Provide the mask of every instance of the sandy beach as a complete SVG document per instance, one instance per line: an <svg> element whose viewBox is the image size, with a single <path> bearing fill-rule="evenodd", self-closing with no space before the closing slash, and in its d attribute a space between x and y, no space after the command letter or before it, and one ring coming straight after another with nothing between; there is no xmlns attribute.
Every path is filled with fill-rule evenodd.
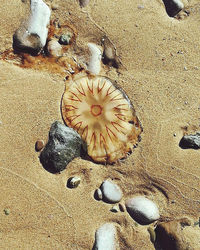
<svg viewBox="0 0 200 250"><path fill-rule="evenodd" d="M12 55L12 36L29 11L31 2L18 0L12 1L2 0L0 11L1 16L0 33L0 183L1 190L0 201L0 249L77 249L81 250L92 249L95 241L95 232L104 223L111 222L115 224L117 229L117 249L151 250L156 249L150 238L147 227L136 223L126 211L114 213L110 211L113 205L94 199L94 193L104 180L111 178L123 191L122 204L129 198L136 195L144 195L157 204L162 221L172 221L187 217L191 224L182 231L190 249L200 250L200 227L194 225L200 218L200 167L199 162L200 150L183 149L178 145L184 134L194 134L200 130L200 73L199 50L200 33L199 29L200 15L200 4L198 0L183 1L186 12L182 11L178 17L168 17L162 1L133 0L107 1L92 0L82 9L78 1L66 0L67 1L55 0L56 7L51 13L51 20L59 19L60 24L69 24L77 32L73 47L69 47L69 57L75 56L81 64L89 59L87 45L90 41L102 47L102 38L108 38L110 44L115 50L119 68L102 64L101 74L115 81L127 94L132 103L143 129L141 140L130 156L113 164L99 164L79 157L70 162L65 170L58 174L53 174L45 170L39 160L40 152L35 152L35 142L40 139L47 143L49 130L53 121L59 121L64 124L60 107L66 79L64 74L54 61L45 61L36 67L37 57L26 68L18 62L16 57L3 59L2 55L7 51ZM81 184L75 189L66 188L66 182L72 176L80 176ZM52 1L46 1L47 5L52 6ZM9 215L5 215L5 209L9 210Z"/></svg>

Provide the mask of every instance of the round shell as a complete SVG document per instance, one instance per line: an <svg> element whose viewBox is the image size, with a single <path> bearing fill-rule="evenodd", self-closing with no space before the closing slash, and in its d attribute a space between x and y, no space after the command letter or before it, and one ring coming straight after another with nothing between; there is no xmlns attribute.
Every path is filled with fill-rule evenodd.
<svg viewBox="0 0 200 250"><path fill-rule="evenodd" d="M115 162L119 159L126 157L128 152L132 151L133 146L137 144L142 130L138 119L135 114L133 107L125 93L121 89L117 87L107 77L86 75L84 76L80 76L70 80L66 84L66 88L62 100L62 115L66 125L76 130L86 142L88 147L88 154L95 162L106 163L111 163Z"/></svg>

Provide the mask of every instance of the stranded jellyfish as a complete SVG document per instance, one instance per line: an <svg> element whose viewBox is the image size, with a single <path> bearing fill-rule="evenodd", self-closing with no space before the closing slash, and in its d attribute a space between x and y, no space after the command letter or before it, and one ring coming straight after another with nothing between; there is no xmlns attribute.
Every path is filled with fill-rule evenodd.
<svg viewBox="0 0 200 250"><path fill-rule="evenodd" d="M132 151L133 146L135 146L139 140L140 135L142 131L138 118L136 117L134 109L126 94L119 88L112 83L110 79L102 76L92 76L88 75L84 76L77 76L73 79L69 80L66 84L66 88L62 100L62 115L66 125L76 130L86 142L88 147L88 154L95 162L106 163L113 163L119 159L126 157L128 153Z"/></svg>

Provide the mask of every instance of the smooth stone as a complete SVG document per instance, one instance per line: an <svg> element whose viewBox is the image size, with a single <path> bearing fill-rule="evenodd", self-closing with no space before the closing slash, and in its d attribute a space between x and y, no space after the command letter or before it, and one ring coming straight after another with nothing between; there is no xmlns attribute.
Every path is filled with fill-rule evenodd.
<svg viewBox="0 0 200 250"><path fill-rule="evenodd" d="M114 205L110 210L110 211L115 213L119 212L119 209L117 205Z"/></svg>
<svg viewBox="0 0 200 250"><path fill-rule="evenodd" d="M116 250L116 236L117 232L115 227L114 224L110 223L107 223L103 225L96 231L95 236L95 241L94 245L93 250Z"/></svg>
<svg viewBox="0 0 200 250"><path fill-rule="evenodd" d="M89 4L90 0L79 0L80 4L81 7L85 7Z"/></svg>
<svg viewBox="0 0 200 250"><path fill-rule="evenodd" d="M189 227L191 223L189 222L187 218L181 218L183 219L179 219L168 222L163 222L158 224L155 230L156 235L156 239L155 244L158 248L158 249L167 250L171 249L176 250L180 250L195 249L189 245L193 242L188 242L188 241L183 229L186 227Z"/></svg>
<svg viewBox="0 0 200 250"><path fill-rule="evenodd" d="M126 208L124 204L120 203L119 204L119 208L121 212L125 212L126 210Z"/></svg>
<svg viewBox="0 0 200 250"><path fill-rule="evenodd" d="M171 17L173 17L179 13L184 7L184 3L183 5L182 1L178 0L163 0L163 2L165 6L167 14Z"/></svg>
<svg viewBox="0 0 200 250"><path fill-rule="evenodd" d="M110 180L106 180L102 183L101 188L101 189L103 196L103 200L109 203L116 203L120 201L122 197L122 192L119 186L111 181Z"/></svg>
<svg viewBox="0 0 200 250"><path fill-rule="evenodd" d="M198 132L194 135L187 135L183 136L179 144L180 147L184 149L200 149L200 132Z"/></svg>
<svg viewBox="0 0 200 250"><path fill-rule="evenodd" d="M5 215L9 215L10 213L10 209L7 208L5 209L4 210Z"/></svg>
<svg viewBox="0 0 200 250"><path fill-rule="evenodd" d="M48 142L44 148L40 155L40 160L44 168L50 172L55 173L59 172L65 169L69 162L73 160L75 157L79 157L82 153L82 149L86 150L86 146L84 142L82 140L79 134L74 130L73 129L66 126L57 121L52 124L52 125L50 129Z"/></svg>
<svg viewBox="0 0 200 250"><path fill-rule="evenodd" d="M98 200L102 200L103 197L101 189L100 190L99 188L95 190L95 198Z"/></svg>
<svg viewBox="0 0 200 250"><path fill-rule="evenodd" d="M70 34L62 34L60 37L58 42L63 45L69 45L70 43L70 39L71 41L72 35Z"/></svg>
<svg viewBox="0 0 200 250"><path fill-rule="evenodd" d="M67 186L70 188L74 188L78 187L79 183L80 185L81 179L81 178L77 176L76 176L69 178L69 179L67 183Z"/></svg>
<svg viewBox="0 0 200 250"><path fill-rule="evenodd" d="M128 212L133 219L140 224L145 225L149 224L159 219L160 215L159 216L159 211L157 205L152 201L143 196L138 196L128 199L126 202L126 207Z"/></svg>
<svg viewBox="0 0 200 250"><path fill-rule="evenodd" d="M49 41L47 45L47 48L48 52L51 56L58 57L62 55L62 47L58 41L54 39L53 39Z"/></svg>
<svg viewBox="0 0 200 250"><path fill-rule="evenodd" d="M42 140L37 140L35 146L35 150L38 152L42 150L44 146L44 141Z"/></svg>

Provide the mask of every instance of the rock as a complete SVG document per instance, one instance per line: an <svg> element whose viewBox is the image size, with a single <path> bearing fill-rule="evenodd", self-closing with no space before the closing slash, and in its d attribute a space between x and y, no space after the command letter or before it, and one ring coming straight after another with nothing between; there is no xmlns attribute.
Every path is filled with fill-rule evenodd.
<svg viewBox="0 0 200 250"><path fill-rule="evenodd" d="M118 206L114 205L110 210L110 211L115 213L119 212L119 210Z"/></svg>
<svg viewBox="0 0 200 250"><path fill-rule="evenodd" d="M53 39L49 41L47 45L47 48L48 52L51 56L58 57L62 55L62 47L58 41L54 39Z"/></svg>
<svg viewBox="0 0 200 250"><path fill-rule="evenodd" d="M53 10L57 10L59 7L57 4L53 3L51 5L51 9Z"/></svg>
<svg viewBox="0 0 200 250"><path fill-rule="evenodd" d="M49 138L48 142L43 150L40 155L40 160L45 169L53 173L59 172L65 169L68 163L74 159L75 157L79 157L81 154L81 150L86 148L86 147L79 134L75 131L73 129L61 124L61 123L57 121L52 124L49 134Z"/></svg>
<svg viewBox="0 0 200 250"><path fill-rule="evenodd" d="M128 212L133 219L140 224L145 225L149 224L159 219L160 215L159 216L159 211L155 203L152 201L143 196L138 196L128 199L126 202L126 207Z"/></svg>
<svg viewBox="0 0 200 250"><path fill-rule="evenodd" d="M99 189L99 188L95 190L95 194L94 195L97 200L102 200L103 197L101 189Z"/></svg>
<svg viewBox="0 0 200 250"><path fill-rule="evenodd" d="M120 203L119 204L119 208L121 212L125 212L126 210L126 208L124 204Z"/></svg>
<svg viewBox="0 0 200 250"><path fill-rule="evenodd" d="M95 243L93 249L94 250L115 250L116 248L116 233L117 235L116 229L113 223L107 223L103 225L96 231L95 236Z"/></svg>
<svg viewBox="0 0 200 250"><path fill-rule="evenodd" d="M42 150L44 146L44 141L42 140L37 140L35 146L35 150L38 152Z"/></svg>
<svg viewBox="0 0 200 250"><path fill-rule="evenodd" d="M70 43L71 37L72 39L72 34L68 33L69 34L62 34L60 37L58 42L63 45L69 45Z"/></svg>
<svg viewBox="0 0 200 250"><path fill-rule="evenodd" d="M179 13L184 7L184 4L180 1L182 0L163 0L163 2L165 6L167 14L171 17L173 17Z"/></svg>
<svg viewBox="0 0 200 250"><path fill-rule="evenodd" d="M46 43L48 33L48 29L47 27L50 21L50 18L51 12L48 6L41 0L31 0L31 12L27 20L21 24L20 28L17 30L13 36L13 46L14 50L20 52L20 51L25 52L27 52L33 54L38 54L45 45Z"/></svg>
<svg viewBox="0 0 200 250"><path fill-rule="evenodd" d="M10 213L10 209L7 208L5 209L4 210L5 215L9 215Z"/></svg>
<svg viewBox="0 0 200 250"><path fill-rule="evenodd" d="M81 7L85 7L89 4L90 0L79 0L80 4Z"/></svg>
<svg viewBox="0 0 200 250"><path fill-rule="evenodd" d="M103 195L103 200L109 203L116 203L120 201L122 197L122 192L118 185L113 183L113 182L109 180L105 180L102 184L101 186L101 190Z"/></svg>
<svg viewBox="0 0 200 250"><path fill-rule="evenodd" d="M200 149L200 132L198 132L194 135L187 135L183 136L179 144L180 147L184 149Z"/></svg>
<svg viewBox="0 0 200 250"><path fill-rule="evenodd" d="M151 242L154 243L155 243L156 238L156 234L154 228L150 227L148 227L147 230L149 233Z"/></svg>
<svg viewBox="0 0 200 250"><path fill-rule="evenodd" d="M101 67L101 61L102 53L100 49L96 44L92 43L88 43L88 47L90 52L90 58L88 63L88 67L87 68L90 73L94 75L98 75L100 73Z"/></svg>
<svg viewBox="0 0 200 250"><path fill-rule="evenodd" d="M76 176L69 178L69 179L67 183L67 187L71 188L75 188L78 187L79 183L80 185L81 179L81 178L77 176Z"/></svg>
<svg viewBox="0 0 200 250"><path fill-rule="evenodd" d="M190 247L190 242L187 241L184 235L184 231L183 228L184 228L183 224L188 227L187 223L188 225L187 220L184 224L183 219L180 220L174 220L169 222L159 223L156 228L155 230L156 236L155 246L159 248L159 249L166 250L172 249L175 250L181 250L194 249Z"/></svg>

